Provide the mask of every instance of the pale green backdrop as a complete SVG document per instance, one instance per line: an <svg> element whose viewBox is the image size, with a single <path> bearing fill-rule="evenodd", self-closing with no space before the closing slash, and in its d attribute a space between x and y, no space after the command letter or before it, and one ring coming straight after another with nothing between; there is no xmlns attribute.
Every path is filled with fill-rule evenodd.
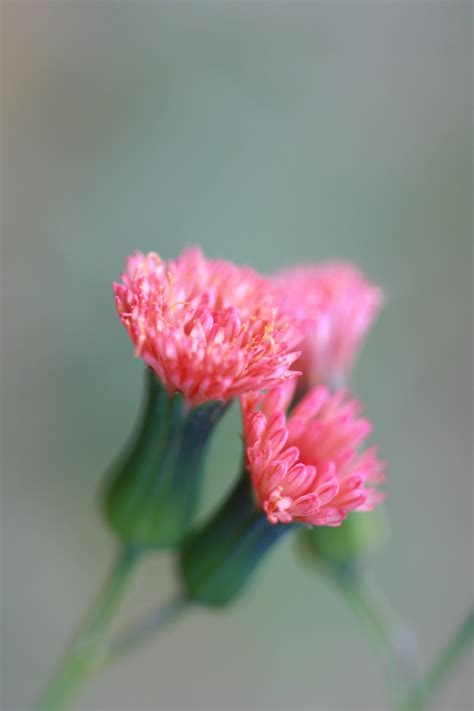
<svg viewBox="0 0 474 711"><path fill-rule="evenodd" d="M389 503L391 539L375 570L394 604L415 627L424 662L432 658L467 609L472 596L472 106L472 5L468 2L284 2L16 1L2 4L3 395L2 492L2 710L21 711L28 706L100 582L115 545L98 514L97 494L103 472L132 426L140 399L142 369L114 312L111 288L127 254L138 247L171 256L188 244L201 244L208 253L270 270L290 262L342 257L357 261L388 290L389 302L367 345L355 377L355 390L367 403L381 450L390 464ZM225 615L196 611L157 641L102 676L82 698L82 709L242 711L379 710L385 708L379 662L347 609L327 583L301 567L289 539L273 556L246 597ZM220 497L235 474L239 446L236 412L222 428L207 477L205 511ZM141 572L122 612L128 620L171 592L170 561L164 556L151 559ZM473 707L472 668L466 658L437 701L436 708L463 711Z"/></svg>

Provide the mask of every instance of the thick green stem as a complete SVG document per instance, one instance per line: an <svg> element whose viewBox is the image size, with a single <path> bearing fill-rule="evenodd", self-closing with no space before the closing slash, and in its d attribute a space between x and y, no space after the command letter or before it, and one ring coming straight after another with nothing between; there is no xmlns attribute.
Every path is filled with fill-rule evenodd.
<svg viewBox="0 0 474 711"><path fill-rule="evenodd" d="M125 547L120 553L114 566L96 603L89 613L62 659L56 671L37 704L38 711L62 711L68 708L85 683L100 666L101 656L103 652L104 636L121 601L133 570L142 553L138 548Z"/></svg>
<svg viewBox="0 0 474 711"><path fill-rule="evenodd" d="M399 708L403 711L418 711L425 708L435 693L448 676L463 653L474 639L474 609L471 609L463 622L456 631L453 637L437 658L423 679L419 682L406 700Z"/></svg>

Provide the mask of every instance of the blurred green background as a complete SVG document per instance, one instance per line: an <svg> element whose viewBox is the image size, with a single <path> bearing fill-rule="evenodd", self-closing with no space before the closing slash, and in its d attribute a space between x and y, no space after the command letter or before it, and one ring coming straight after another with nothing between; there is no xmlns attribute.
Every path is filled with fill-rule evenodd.
<svg viewBox="0 0 474 711"><path fill-rule="evenodd" d="M271 270L291 262L343 257L354 260L387 289L390 300L369 340L354 379L355 390L366 402L383 455L390 462L389 503L391 539L374 567L391 600L417 632L423 661L431 660L466 611L472 596L472 133L472 6L470 2L125 2L76 0L72 2L3 2L2 11L3 358L2 533L3 710L21 711L31 702L98 587L115 545L98 514L97 495L104 471L132 427L141 398L142 368L114 312L110 282L120 274L125 256L137 247L171 257L188 244L201 244L207 253ZM324 579L303 568L289 539L275 553L246 597L226 614L196 611L157 641L101 676L82 697L82 709L322 710L385 709L380 663L344 604ZM220 498L235 476L239 449L236 411L223 423L209 469L202 515ZM165 554L146 562L125 604L122 620L130 620L173 591L172 564ZM473 707L472 668L466 658L438 698L436 708L463 711Z"/></svg>

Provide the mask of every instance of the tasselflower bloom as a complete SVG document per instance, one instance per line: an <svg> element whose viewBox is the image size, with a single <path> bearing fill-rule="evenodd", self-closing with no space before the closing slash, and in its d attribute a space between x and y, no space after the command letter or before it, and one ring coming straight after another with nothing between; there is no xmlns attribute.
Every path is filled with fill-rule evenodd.
<svg viewBox="0 0 474 711"><path fill-rule="evenodd" d="M291 315L307 323L306 335L302 348L302 355L295 366L304 373L299 384L306 389L318 384L340 385L345 382L353 366L365 338L382 306L384 298L382 289L369 281L355 265L343 262L331 262L326 264L306 266L294 266L275 275L274 282L279 288L284 306Z"/></svg>
<svg viewBox="0 0 474 711"><path fill-rule="evenodd" d="M181 392L192 407L213 400L225 401L252 390L271 387L298 374L289 368L298 356L295 347L301 337L296 320L285 317L279 310L271 282L248 267L240 267L228 261L206 259L199 249L187 249L177 259L165 263L157 253L142 254L138 252L129 257L121 283L114 283L115 302L118 313L134 344L136 353L155 371L168 393Z"/></svg>
<svg viewBox="0 0 474 711"><path fill-rule="evenodd" d="M308 392L287 416L286 412L294 395L295 383L288 382L264 394L251 393L243 396L241 402L248 469L258 504L272 524L297 521L312 525L338 526L350 511L366 511L371 509L385 497L375 486L384 479L384 464L378 459L375 447L362 450L361 445L371 431L371 423L360 416L361 405L341 390L333 394L324 386L318 386Z"/></svg>

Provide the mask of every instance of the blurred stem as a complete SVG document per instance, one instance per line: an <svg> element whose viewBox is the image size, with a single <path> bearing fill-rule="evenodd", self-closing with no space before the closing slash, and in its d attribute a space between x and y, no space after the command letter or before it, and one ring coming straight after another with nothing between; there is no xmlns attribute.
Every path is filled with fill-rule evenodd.
<svg viewBox="0 0 474 711"><path fill-rule="evenodd" d="M38 711L61 711L68 708L85 683L99 667L103 648L104 636L122 599L136 565L143 555L143 549L126 546L120 552L111 570L102 591L63 657L53 677L40 698L37 707Z"/></svg>
<svg viewBox="0 0 474 711"><path fill-rule="evenodd" d="M168 602L154 610L136 624L131 626L114 641L113 640L103 657L101 665L106 666L113 663L119 658L127 654L138 646L152 638L166 626L177 619L190 605L190 601L183 594L179 593Z"/></svg>
<svg viewBox="0 0 474 711"><path fill-rule="evenodd" d="M414 646L411 635L397 617L380 589L376 585L366 571L344 569L338 566L332 571L339 588L378 651L382 654L385 665L391 704L396 709L407 689L411 687L417 678L418 670L418 664L414 651Z"/></svg>
<svg viewBox="0 0 474 711"><path fill-rule="evenodd" d="M433 696L452 670L462 654L473 640L474 636L474 609L471 609L465 619L456 631L452 639L442 651L425 676L415 687L406 700L399 708L403 711L418 711L425 708Z"/></svg>

